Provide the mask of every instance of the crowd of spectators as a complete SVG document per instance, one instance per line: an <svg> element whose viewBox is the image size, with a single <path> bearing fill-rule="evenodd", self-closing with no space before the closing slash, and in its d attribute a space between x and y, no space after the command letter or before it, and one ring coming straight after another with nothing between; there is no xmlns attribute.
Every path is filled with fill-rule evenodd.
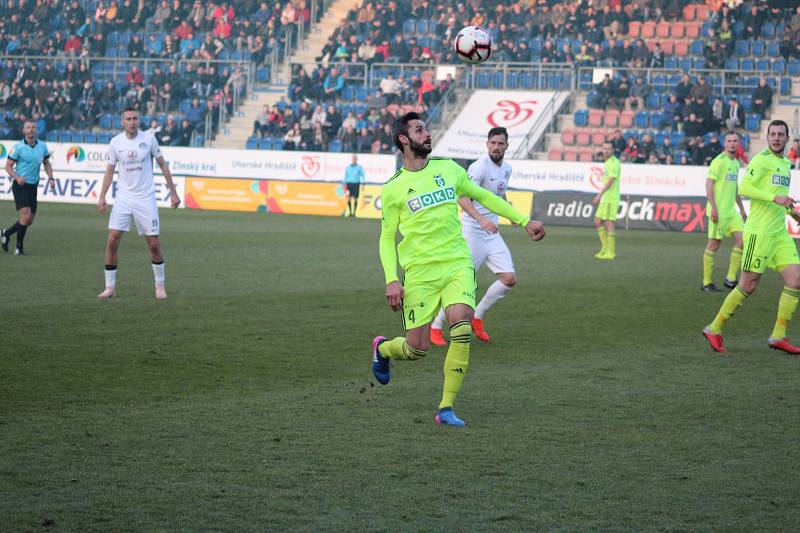
<svg viewBox="0 0 800 533"><path fill-rule="evenodd" d="M327 150L335 139L340 150L377 153L392 153L394 149L391 139L391 123L398 114L412 109L427 118L430 108L438 103L454 81L450 75L438 82L432 79L434 72L430 70L412 73L409 77L387 73L376 88L366 91L366 98L357 105L348 103L347 92L364 86L364 77L354 81L354 76L364 76L364 71L352 72L353 65L320 64L309 72L301 65L296 69L287 96L294 105L264 109L254 124L253 137L283 137L283 150Z"/></svg>

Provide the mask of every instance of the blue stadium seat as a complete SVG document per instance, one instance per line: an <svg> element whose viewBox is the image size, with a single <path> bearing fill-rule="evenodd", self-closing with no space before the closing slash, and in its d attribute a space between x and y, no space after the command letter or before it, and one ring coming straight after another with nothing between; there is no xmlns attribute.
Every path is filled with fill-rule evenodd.
<svg viewBox="0 0 800 533"><path fill-rule="evenodd" d="M428 25L428 21L423 19L417 22L417 26L415 34L416 33L421 35L425 35L429 33Z"/></svg>
<svg viewBox="0 0 800 533"><path fill-rule="evenodd" d="M246 149L251 150L257 149L258 145L258 141L259 140L254 137L249 137L247 140L246 145Z"/></svg>
<svg viewBox="0 0 800 533"><path fill-rule="evenodd" d="M752 109L752 101L753 99L751 94L742 94L741 99L742 105L745 111L746 112L750 112Z"/></svg>
<svg viewBox="0 0 800 533"><path fill-rule="evenodd" d="M765 73L770 71L771 69L771 63L770 59L759 59L756 63L756 70L760 71Z"/></svg>
<svg viewBox="0 0 800 533"><path fill-rule="evenodd" d="M503 88L505 75L503 71L496 71L492 77L492 84L493 88L498 89Z"/></svg>
<svg viewBox="0 0 800 533"><path fill-rule="evenodd" d="M574 119L575 125L579 127L583 127L588 126L588 110L584 109L576 111L574 115Z"/></svg>
<svg viewBox="0 0 800 533"><path fill-rule="evenodd" d="M256 78L259 83L266 83L270 81L270 67L259 67L256 72Z"/></svg>
<svg viewBox="0 0 800 533"><path fill-rule="evenodd" d="M669 136L669 132L657 131L654 137L654 141L657 147L661 147L664 143L664 140Z"/></svg>
<svg viewBox="0 0 800 533"><path fill-rule="evenodd" d="M648 95L645 103L647 108L652 109L659 109L661 106L660 98L658 94L652 94Z"/></svg>
<svg viewBox="0 0 800 533"><path fill-rule="evenodd" d="M510 89L514 89L518 88L519 84L519 73L516 71L511 71L507 73L506 82L506 87Z"/></svg>
<svg viewBox="0 0 800 533"><path fill-rule="evenodd" d="M84 142L90 144L96 144L97 142L97 135L91 132L87 132L84 136Z"/></svg>
<svg viewBox="0 0 800 533"><path fill-rule="evenodd" d="M58 142L58 135L56 131L51 131L47 133L45 141L49 142Z"/></svg>
<svg viewBox="0 0 800 533"><path fill-rule="evenodd" d="M792 80L790 77L780 77L780 93L783 95L791 95Z"/></svg>
<svg viewBox="0 0 800 533"><path fill-rule="evenodd" d="M271 150L272 148L272 140L270 137L266 137L261 139L258 141L258 148L262 150Z"/></svg>
<svg viewBox="0 0 800 533"><path fill-rule="evenodd" d="M766 22L762 25L761 32L762 36L768 39L772 39L776 37L776 28L774 24L770 22Z"/></svg>
<svg viewBox="0 0 800 533"><path fill-rule="evenodd" d="M284 144L284 140L281 138L275 138L273 141L273 149L276 150L283 150Z"/></svg>
<svg viewBox="0 0 800 533"><path fill-rule="evenodd" d="M489 73L481 71L476 74L475 86L480 89L489 89L489 84L490 79L489 77Z"/></svg>
<svg viewBox="0 0 800 533"><path fill-rule="evenodd" d="M333 139L330 143L328 148L330 152L334 152L337 153L342 151L342 144L340 140L338 139Z"/></svg>
<svg viewBox="0 0 800 533"><path fill-rule="evenodd" d="M536 55L538 55L541 51L542 46L542 42L537 38L532 38L530 44L530 48L531 54Z"/></svg>
<svg viewBox="0 0 800 533"><path fill-rule="evenodd" d="M734 37L738 38L743 36L744 30L744 24L741 20L734 23L733 30ZM702 30L701 35L708 35L707 23L705 23Z"/></svg>
<svg viewBox="0 0 800 533"><path fill-rule="evenodd" d="M742 144L742 146L744 150L748 150L749 149L751 137L747 134L745 134L741 136Z"/></svg>
<svg viewBox="0 0 800 533"><path fill-rule="evenodd" d="M754 56L764 56L766 52L766 45L764 41L758 40L752 41L751 50L751 54Z"/></svg>
<svg viewBox="0 0 800 533"><path fill-rule="evenodd" d="M667 56L664 61L664 67L668 69L677 69L679 66L679 62L677 58L673 56Z"/></svg>
<svg viewBox="0 0 800 533"><path fill-rule="evenodd" d="M369 89L365 87L360 87L356 89L355 96L358 101L362 101L362 102L367 100L369 96Z"/></svg>
<svg viewBox="0 0 800 533"><path fill-rule="evenodd" d="M737 40L735 46L735 55L743 57L750 55L750 42L746 40Z"/></svg>
<svg viewBox="0 0 800 533"><path fill-rule="evenodd" d="M743 71L752 71L756 70L756 65L755 60L750 58L746 58L741 60L739 68ZM726 68L728 63L726 62ZM731 61L730 59L727 61Z"/></svg>
<svg viewBox="0 0 800 533"><path fill-rule="evenodd" d="M679 65L681 69L685 72L687 72L693 68L693 59L688 57L684 58L679 59Z"/></svg>
<svg viewBox="0 0 800 533"><path fill-rule="evenodd" d="M769 41L767 45L767 54L772 57L780 56L780 43L777 41Z"/></svg>
<svg viewBox="0 0 800 533"><path fill-rule="evenodd" d="M700 69L704 69L706 65L706 60L702 57L695 57L693 61L693 68Z"/></svg>
<svg viewBox="0 0 800 533"><path fill-rule="evenodd" d="M635 116L635 128L643 129L649 126L649 120L650 114L645 111L638 111Z"/></svg>
<svg viewBox="0 0 800 533"><path fill-rule="evenodd" d="M403 24L402 30L404 34L409 35L417 33L417 23L416 19L407 19Z"/></svg>
<svg viewBox="0 0 800 533"><path fill-rule="evenodd" d="M437 34L438 29L438 25L436 21L434 20L429 20L428 23L428 34L435 37Z"/></svg>
<svg viewBox="0 0 800 533"><path fill-rule="evenodd" d="M652 128L659 129L662 127L661 124L665 113L658 111L651 113L650 118L650 124Z"/></svg>
<svg viewBox="0 0 800 533"><path fill-rule="evenodd" d="M345 100L353 100L355 97L355 90L354 88L349 86L345 86L343 89L342 94L342 98Z"/></svg>
<svg viewBox="0 0 800 533"><path fill-rule="evenodd" d="M704 48L704 42L700 39L696 39L691 42L690 48L690 53L694 56L698 56L702 55Z"/></svg>
<svg viewBox="0 0 800 533"><path fill-rule="evenodd" d="M676 147L680 145L683 140L684 136L684 133L680 131L672 131L670 135L672 145Z"/></svg>
<svg viewBox="0 0 800 533"><path fill-rule="evenodd" d="M800 60L790 59L787 64L787 74L792 76L796 76L800 75Z"/></svg>
<svg viewBox="0 0 800 533"><path fill-rule="evenodd" d="M756 114L747 114L746 117L745 128L749 131L757 132L760 128L760 116Z"/></svg>
<svg viewBox="0 0 800 533"><path fill-rule="evenodd" d="M786 62L783 58L779 58L772 61L772 67L771 69L773 73L779 74L783 74L786 70Z"/></svg>

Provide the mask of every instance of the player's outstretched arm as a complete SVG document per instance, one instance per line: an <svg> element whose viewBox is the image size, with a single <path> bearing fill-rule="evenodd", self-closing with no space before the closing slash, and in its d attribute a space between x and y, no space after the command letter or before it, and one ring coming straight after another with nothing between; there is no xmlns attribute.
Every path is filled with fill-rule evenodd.
<svg viewBox="0 0 800 533"><path fill-rule="evenodd" d="M545 230L544 225L542 222L534 220L530 220L526 226L525 225L525 230L534 241L542 240L545 236Z"/></svg>
<svg viewBox="0 0 800 533"><path fill-rule="evenodd" d="M467 214L477 221L486 232L490 234L496 234L498 230L497 226L488 219L479 213L472 203L470 199L464 197L458 198L458 203Z"/></svg>
<svg viewBox="0 0 800 533"><path fill-rule="evenodd" d="M506 201L488 190L475 184L467 178L460 183L460 189L457 191L459 195L468 197L478 201L489 210L498 215L503 217L520 226L526 226L531 219L521 213Z"/></svg>

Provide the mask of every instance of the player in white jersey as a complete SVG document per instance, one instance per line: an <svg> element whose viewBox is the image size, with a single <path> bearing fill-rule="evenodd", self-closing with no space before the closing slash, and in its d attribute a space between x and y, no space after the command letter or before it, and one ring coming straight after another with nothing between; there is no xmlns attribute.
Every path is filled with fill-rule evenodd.
<svg viewBox="0 0 800 533"><path fill-rule="evenodd" d="M119 175L114 202L108 225L109 233L105 251L105 290L97 296L103 300L115 296L118 255L118 249L123 233L129 231L133 219L139 235L143 235L149 247L155 280L155 294L157 299L166 299L164 259L161 250L159 236L160 228L153 173L153 158L158 162L169 188L171 208L177 208L180 202L168 165L162 155L157 141L153 135L139 130L139 111L132 108L126 108L122 114L123 132L112 139L108 148L108 162L98 202L98 211L105 212L107 208L106 195L111 185L115 168L119 167Z"/></svg>
<svg viewBox="0 0 800 533"><path fill-rule="evenodd" d="M462 231L471 253L474 267L476 271L485 263L496 275L497 279L488 289L476 308L472 322L472 329L478 339L488 343L490 338L484 329L483 320L485 313L509 292L516 282L515 271L510 251L498 231L498 216L488 210L479 203L468 198L460 198L458 202L463 210L461 219ZM486 145L488 153L469 166L468 173L472 181L505 199L508 184L512 171L511 166L503 159L508 146L508 135L505 128L495 127L489 131ZM444 311L440 310L431 328L431 343L438 345L446 345L442 330L445 317Z"/></svg>

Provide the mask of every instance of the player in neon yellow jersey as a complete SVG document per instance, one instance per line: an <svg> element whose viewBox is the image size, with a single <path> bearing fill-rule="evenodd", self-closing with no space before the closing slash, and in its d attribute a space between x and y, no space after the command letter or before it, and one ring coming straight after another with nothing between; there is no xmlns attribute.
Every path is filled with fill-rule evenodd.
<svg viewBox="0 0 800 533"><path fill-rule="evenodd" d="M756 290L761 276L767 267L777 271L783 279L784 287L780 297L776 322L768 341L769 348L800 355L800 348L791 344L786 336L787 327L797 307L800 294L800 261L795 243L787 231L785 218L788 213L800 224L800 214L794 212L794 200L788 196L791 177L790 162L783 155L788 139L789 127L783 120L772 120L767 131L768 148L754 156L747 168L740 189L740 194L751 199L751 211L744 227L744 253L741 266L742 272L738 284L727 296L715 318L702 332L714 351L727 352L723 344L722 331L725 324L749 295Z"/></svg>
<svg viewBox="0 0 800 533"><path fill-rule="evenodd" d="M379 249L386 282L386 298L393 311L401 311L406 335L389 340L377 335L373 341L373 374L379 383L386 384L390 381L390 360L416 360L426 356L430 347L431 322L441 306L445 309L450 329L450 345L445 358L443 392L435 422L460 427L466 424L453 412L453 405L468 367L472 320L474 312L476 287L475 273L470 253L462 233L458 217L457 200L462 196L474 199L493 212L524 228L534 241L538 241L546 235L543 224L522 214L498 196L472 182L465 170L450 159L428 157L431 151L431 135L417 113L411 112L395 120L392 130L394 144L403 152L404 166L384 185L381 196L382 208L382 224ZM398 261L405 275L402 284L397 273ZM403 237L398 246L395 242L398 229Z"/></svg>
<svg viewBox="0 0 800 533"><path fill-rule="evenodd" d="M606 159L604 166L603 187L593 199L593 204L597 205L594 222L601 242L601 250L594 256L598 259L613 260L616 256L616 247L615 226L620 199L620 184L621 168L619 159L615 156L612 144L606 141L603 145L603 154Z"/></svg>
<svg viewBox="0 0 800 533"><path fill-rule="evenodd" d="M724 138L724 150L711 162L706 183L707 201L706 211L708 218L708 242L703 255L703 279L701 289L705 292L719 292L713 281L714 258L723 238L728 235L732 236L735 244L730 257L729 266L724 285L731 290L735 287L740 266L742 253L742 238L743 222L746 218L746 213L738 192L738 181L739 163L736 156L739 145L739 135L733 131L728 131ZM735 212L738 205L739 213Z"/></svg>

